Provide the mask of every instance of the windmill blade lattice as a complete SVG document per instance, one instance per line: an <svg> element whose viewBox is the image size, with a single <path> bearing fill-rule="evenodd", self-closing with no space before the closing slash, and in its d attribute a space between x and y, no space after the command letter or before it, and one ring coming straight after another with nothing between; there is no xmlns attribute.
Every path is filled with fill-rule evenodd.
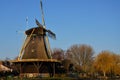
<svg viewBox="0 0 120 80"><path fill-rule="evenodd" d="M49 54L48 53L50 59L52 56L51 55L51 51L49 41L48 37L46 36L44 39L46 44L47 50L47 51ZM46 27L44 17L43 7L42 0L40 0L40 7L42 15L42 24L45 29ZM47 30L48 34L48 36L50 36L52 38L56 38L55 34L49 30Z"/></svg>

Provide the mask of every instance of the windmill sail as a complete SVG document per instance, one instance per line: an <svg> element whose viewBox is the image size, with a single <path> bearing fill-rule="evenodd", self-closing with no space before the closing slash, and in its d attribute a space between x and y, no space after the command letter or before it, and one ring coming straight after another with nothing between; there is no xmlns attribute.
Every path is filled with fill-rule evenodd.
<svg viewBox="0 0 120 80"><path fill-rule="evenodd" d="M43 27L43 25L41 25L37 19L35 19L36 21L36 25L37 23L38 27Z"/></svg>
<svg viewBox="0 0 120 80"><path fill-rule="evenodd" d="M47 53L49 53L48 56L49 54L49 58L51 58L51 51L49 41L48 37L47 36L44 38L47 49ZM42 2L42 0L40 0L40 7L42 15L42 23L44 28L46 28L44 17L43 7ZM54 37L49 34L48 35L52 37ZM49 33L49 32L48 31L48 33Z"/></svg>
<svg viewBox="0 0 120 80"><path fill-rule="evenodd" d="M48 36L54 39L56 39L56 37L55 33L51 32L53 31L47 30L48 34Z"/></svg>
<svg viewBox="0 0 120 80"><path fill-rule="evenodd" d="M42 16L42 20L43 26L45 29L45 25L44 14L43 9L42 0L40 0L40 5Z"/></svg>

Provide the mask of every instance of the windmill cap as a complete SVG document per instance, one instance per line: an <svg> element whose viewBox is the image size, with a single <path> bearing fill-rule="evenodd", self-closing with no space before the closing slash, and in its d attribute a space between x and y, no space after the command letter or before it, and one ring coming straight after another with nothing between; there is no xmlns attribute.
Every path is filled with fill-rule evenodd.
<svg viewBox="0 0 120 80"><path fill-rule="evenodd" d="M42 35L40 34L44 35L47 30L43 27L35 27L30 29L29 29L25 31L26 36L27 35L36 34L40 35L38 34Z"/></svg>

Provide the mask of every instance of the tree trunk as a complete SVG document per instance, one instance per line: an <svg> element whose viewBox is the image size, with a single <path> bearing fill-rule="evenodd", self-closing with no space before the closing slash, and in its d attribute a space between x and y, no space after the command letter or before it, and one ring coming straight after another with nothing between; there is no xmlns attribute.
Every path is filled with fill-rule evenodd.
<svg viewBox="0 0 120 80"><path fill-rule="evenodd" d="M104 70L103 73L104 77L106 77L106 72Z"/></svg>

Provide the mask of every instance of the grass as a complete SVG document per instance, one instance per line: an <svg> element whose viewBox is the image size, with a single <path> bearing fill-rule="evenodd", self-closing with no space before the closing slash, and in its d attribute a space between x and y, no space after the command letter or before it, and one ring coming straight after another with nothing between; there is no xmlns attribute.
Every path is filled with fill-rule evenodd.
<svg viewBox="0 0 120 80"><path fill-rule="evenodd" d="M4 77L0 78L0 80L76 80L74 78L66 77L48 77L38 78L34 77L32 78L22 77L24 78L17 77L7 76L9 77Z"/></svg>

